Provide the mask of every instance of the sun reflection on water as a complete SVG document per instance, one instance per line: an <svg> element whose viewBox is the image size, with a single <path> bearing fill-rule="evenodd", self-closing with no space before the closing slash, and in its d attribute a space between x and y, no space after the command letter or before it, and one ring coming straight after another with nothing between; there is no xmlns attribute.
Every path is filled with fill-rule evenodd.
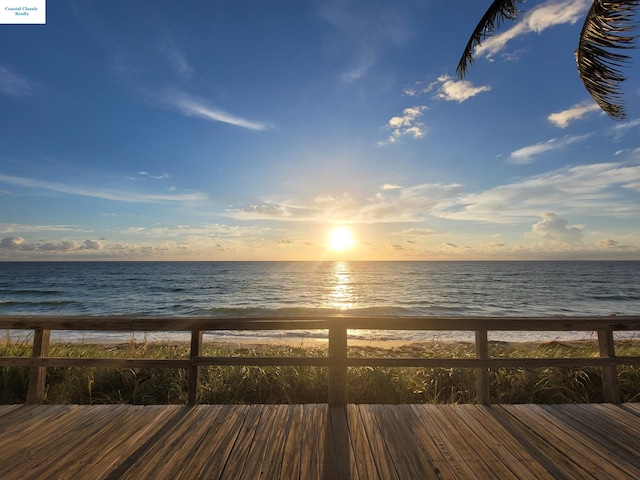
<svg viewBox="0 0 640 480"><path fill-rule="evenodd" d="M335 262L332 266L328 280L329 292L327 302L329 307L344 310L352 309L356 306L357 300L357 294L352 273L350 264L347 262Z"/></svg>

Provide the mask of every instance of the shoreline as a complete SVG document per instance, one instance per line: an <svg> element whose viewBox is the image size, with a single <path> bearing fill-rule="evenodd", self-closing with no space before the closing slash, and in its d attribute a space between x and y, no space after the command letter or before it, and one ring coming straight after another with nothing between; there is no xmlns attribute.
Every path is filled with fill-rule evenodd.
<svg viewBox="0 0 640 480"><path fill-rule="evenodd" d="M126 332L68 331L52 331L50 344L92 344L109 345L135 343L162 344L189 343L190 335L185 332ZM350 329L347 342L349 346L377 346L381 348L390 348L415 344L475 343L475 338L472 332L441 331L425 335L409 334L403 337L376 332L370 335L364 330L354 334ZM328 343L328 336L309 332L301 332L297 334L277 333L270 335L261 335L257 332L247 332L239 335L229 332L204 332L204 343L232 344L281 345L300 347L317 347ZM498 343L519 344L561 342L598 342L597 332L588 331L566 332L516 332L498 331L489 333L489 343ZM14 343L31 342L33 335L33 330L0 330L0 342L9 340ZM613 333L615 341L630 340L640 340L640 331L618 331Z"/></svg>

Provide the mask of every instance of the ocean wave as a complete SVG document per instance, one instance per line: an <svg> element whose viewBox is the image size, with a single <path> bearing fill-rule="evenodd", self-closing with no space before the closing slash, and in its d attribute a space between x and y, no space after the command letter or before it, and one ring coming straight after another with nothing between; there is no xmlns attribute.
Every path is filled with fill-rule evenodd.
<svg viewBox="0 0 640 480"><path fill-rule="evenodd" d="M599 295L595 295L590 297L590 299L598 301L634 301L640 300L640 295L629 295L620 293L622 294Z"/></svg>
<svg viewBox="0 0 640 480"><path fill-rule="evenodd" d="M44 307L48 306L52 306L71 305L77 303L72 300L46 300L26 301L4 300L0 300L0 305L7 306L40 306Z"/></svg>
<svg viewBox="0 0 640 480"><path fill-rule="evenodd" d="M348 309L340 308L316 307L286 307L280 308L258 307L218 307L199 309L191 314L194 316L208 316L216 318L234 318L238 317L242 318L259 317L290 317L307 316L311 317L316 316L339 314L360 315L393 316L406 316L417 315L414 310L401 307L380 306L382 307L368 307Z"/></svg>
<svg viewBox="0 0 640 480"><path fill-rule="evenodd" d="M46 296L63 294L63 292L59 290L47 289L39 289L35 288L33 289L2 289L1 291L3 295L16 295L14 296L32 295L36 296L39 295Z"/></svg>

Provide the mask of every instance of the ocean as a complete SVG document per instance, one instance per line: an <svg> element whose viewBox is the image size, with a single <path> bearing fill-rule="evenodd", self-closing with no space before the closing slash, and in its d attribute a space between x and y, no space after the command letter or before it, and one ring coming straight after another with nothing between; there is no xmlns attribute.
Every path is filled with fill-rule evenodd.
<svg viewBox="0 0 640 480"><path fill-rule="evenodd" d="M340 313L394 316L579 316L640 315L640 262L537 261L533 262L12 262L0 263L0 315L111 315L231 317L313 315ZM349 331L350 338L375 341L394 339L410 341L464 339L471 338L465 333L383 332ZM504 332L489 335L491 339L512 341L542 339L591 338L589 333L531 333ZM250 337L259 340L274 340L293 334L301 338L323 336L326 332L220 332L218 338ZM120 334L74 332L54 333L60 341L92 341L96 335L99 341L120 341ZM166 340L170 334L149 335L145 340Z"/></svg>

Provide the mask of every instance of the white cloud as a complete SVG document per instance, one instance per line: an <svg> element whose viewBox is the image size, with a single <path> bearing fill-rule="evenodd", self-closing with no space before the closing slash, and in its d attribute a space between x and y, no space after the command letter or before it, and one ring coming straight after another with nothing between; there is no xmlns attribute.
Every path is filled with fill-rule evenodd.
<svg viewBox="0 0 640 480"><path fill-rule="evenodd" d="M28 243L21 237L8 237L0 240L0 249L31 252L70 252L84 250L100 250L102 246L100 241L87 239L81 246L76 240L66 240L55 242L40 241L35 243Z"/></svg>
<svg viewBox="0 0 640 480"><path fill-rule="evenodd" d="M138 175L143 176L150 177L148 178L159 180L166 179L170 178L170 175L164 172L160 175L153 175L145 171L142 171L138 172Z"/></svg>
<svg viewBox="0 0 640 480"><path fill-rule="evenodd" d="M448 75L442 75L434 82L432 82L426 86L423 86L422 82L417 82L414 87L405 88L404 93L410 96L419 96L436 90L437 93L432 97L438 99L449 101L454 101L461 103L483 92L492 90L490 86L485 86L475 87L471 82L464 80L457 81Z"/></svg>
<svg viewBox="0 0 640 480"><path fill-rule="evenodd" d="M601 110L597 104L591 101L580 103L568 109L563 111L553 113L549 115L548 120L555 125L561 128L564 128L568 126L571 121L580 119L589 113L592 112Z"/></svg>
<svg viewBox="0 0 640 480"><path fill-rule="evenodd" d="M185 202L190 201L201 201L207 198L205 194L200 193L178 194L149 194L133 192L129 192L107 189L101 189L94 187L84 187L21 177L4 175L0 174L0 182L31 188L35 188L53 191L61 193L112 200L124 202L139 203Z"/></svg>
<svg viewBox="0 0 640 480"><path fill-rule="evenodd" d="M574 24L585 16L592 3L592 0L549 0L524 14L519 22L509 29L500 34L486 38L481 45L476 48L474 54L479 57L483 56L490 58L504 49L509 41L520 36L530 33L539 33L553 26L563 24Z"/></svg>
<svg viewBox="0 0 640 480"><path fill-rule="evenodd" d="M540 221L532 226L533 233L542 237L547 240L559 241L565 243L581 243L583 236L582 228L575 226L569 226L569 222L552 213L544 213L540 215Z"/></svg>
<svg viewBox="0 0 640 480"><path fill-rule="evenodd" d="M29 95L33 92L33 87L31 83L19 75L6 68L0 66L0 93L13 97L24 97Z"/></svg>
<svg viewBox="0 0 640 480"><path fill-rule="evenodd" d="M422 138L426 133L423 123L418 121L422 114L427 107L423 105L421 106L416 106L404 109L401 116L395 116L390 119L384 127L392 132L388 139L383 142L379 142L379 145L383 145L396 142L400 138L404 136L409 136L415 138Z"/></svg>
<svg viewBox="0 0 640 480"><path fill-rule="evenodd" d="M540 155L549 151L562 149L572 144L583 140L589 137L591 134L583 134L585 135L568 136L560 138L555 138L529 146L524 147L514 151L509 156L509 162L516 164L527 164L534 161L534 157Z"/></svg>
<svg viewBox="0 0 640 480"><path fill-rule="evenodd" d="M173 91L162 96L161 100L166 105L189 117L196 117L217 122L221 122L248 129L261 131L270 129L268 125L264 123L251 121L231 114L219 109L212 107L202 100L195 98L183 92Z"/></svg>
<svg viewBox="0 0 640 480"><path fill-rule="evenodd" d="M99 250L103 247L100 241L92 240L86 240L83 244L82 248L89 250Z"/></svg>
<svg viewBox="0 0 640 480"><path fill-rule="evenodd" d="M433 98L449 101L454 101L461 103L483 92L490 91L492 87L486 86L474 87L469 81L463 80L456 81L447 75L444 75L438 78L440 85L438 92Z"/></svg>

